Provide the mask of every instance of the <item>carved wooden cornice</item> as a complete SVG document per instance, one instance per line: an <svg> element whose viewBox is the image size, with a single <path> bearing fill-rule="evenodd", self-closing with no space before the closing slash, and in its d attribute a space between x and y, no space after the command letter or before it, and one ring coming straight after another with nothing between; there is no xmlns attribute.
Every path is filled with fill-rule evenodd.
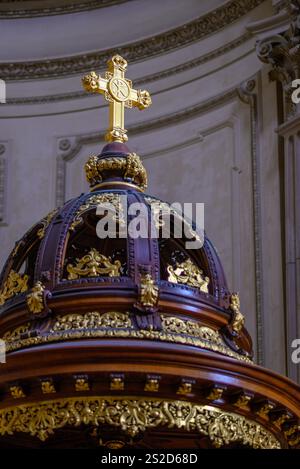
<svg viewBox="0 0 300 469"><path fill-rule="evenodd" d="M0 19L29 18L33 17L48 16L81 12L110 6L130 1L132 0L65 0L61 1L57 0L51 0L47 2L47 7L36 5L42 2L15 0L5 0L1 2L0 9ZM15 7L14 4L18 4Z"/></svg>
<svg viewBox="0 0 300 469"><path fill-rule="evenodd" d="M46 60L31 61L10 63L6 62L0 64L0 77L5 80L23 80L55 77L60 76L69 76L75 74L81 73L93 68L100 69L105 66L109 58L116 52L125 57L127 61L135 62L155 56L195 42L205 37L218 31L237 20L262 3L265 0L231 0L230 2L188 23L164 33L152 37L151 40L147 39L116 48L82 55Z"/></svg>

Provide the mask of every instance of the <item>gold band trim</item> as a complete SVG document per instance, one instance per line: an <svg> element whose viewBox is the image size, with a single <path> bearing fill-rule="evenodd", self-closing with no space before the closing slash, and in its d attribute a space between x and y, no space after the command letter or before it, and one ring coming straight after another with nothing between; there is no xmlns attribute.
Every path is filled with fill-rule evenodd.
<svg viewBox="0 0 300 469"><path fill-rule="evenodd" d="M121 181L120 182L116 181L112 181L110 182L104 182L100 183L95 186L91 188L90 187L90 192L93 192L99 189L99 188L103 188L105 187L110 188L116 186L123 186L127 187L132 188L139 192L143 192L143 190L135 184L130 183Z"/></svg>
<svg viewBox="0 0 300 469"><path fill-rule="evenodd" d="M47 343L88 338L110 337L149 340L195 346L233 358L242 361L251 363L252 361L249 356L243 355L234 351L225 344L221 335L218 331L205 326L201 326L197 321L185 321L179 318L161 314L162 330L158 330L134 329L129 312L116 312L112 311L107 313L91 312L80 314L73 313L66 315L58 315L52 327L48 332L32 337L23 337L14 330L6 332L2 338L6 344L6 351L9 352L19 349ZM27 325L27 334L30 335L30 322ZM24 328L20 329L24 334Z"/></svg>

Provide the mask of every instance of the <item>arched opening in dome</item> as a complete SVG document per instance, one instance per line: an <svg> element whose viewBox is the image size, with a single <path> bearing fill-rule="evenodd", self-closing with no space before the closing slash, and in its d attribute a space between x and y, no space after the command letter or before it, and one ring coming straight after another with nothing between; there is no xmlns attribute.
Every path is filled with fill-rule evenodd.
<svg viewBox="0 0 300 469"><path fill-rule="evenodd" d="M180 240L172 238L166 239L160 238L158 242L159 243L160 259L160 273L161 279L173 283L184 284L191 287L198 288L203 293L208 293L212 294L212 286L210 281L209 268L207 261L204 254L201 250L187 250L184 245L184 240Z"/></svg>
<svg viewBox="0 0 300 469"><path fill-rule="evenodd" d="M62 280L72 280L79 279L83 277L102 277L127 276L127 245L126 238L114 237L107 237L102 239L98 236L96 227L100 217L96 215L95 209L82 214L82 219L80 223L71 225L66 245L63 265Z"/></svg>
<svg viewBox="0 0 300 469"><path fill-rule="evenodd" d="M21 240L17 242L1 274L1 282L3 285L11 273L17 274L21 278L27 278L26 284L27 282L28 289L33 286L34 280L34 273L38 252L42 239L37 234L39 230L39 225L37 225L27 233Z"/></svg>
<svg viewBox="0 0 300 469"><path fill-rule="evenodd" d="M15 260L12 265L12 269L16 272L21 275L28 275L29 280L28 285L30 288L33 284L34 272L35 264L37 257L38 251L41 241L41 240L37 238L32 241L29 245L27 245L22 249L23 253L20 257Z"/></svg>
<svg viewBox="0 0 300 469"><path fill-rule="evenodd" d="M196 288L202 293L213 294L209 264L202 246L204 242L204 233L199 233L194 229L193 224L167 204L151 198L145 198L151 206L152 222L156 229L160 254L160 276L162 280L174 283L183 284L187 286Z"/></svg>

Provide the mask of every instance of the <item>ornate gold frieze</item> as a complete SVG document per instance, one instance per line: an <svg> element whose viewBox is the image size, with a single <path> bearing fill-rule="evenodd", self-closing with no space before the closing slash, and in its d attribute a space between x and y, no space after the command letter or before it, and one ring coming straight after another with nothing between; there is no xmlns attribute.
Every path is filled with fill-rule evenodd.
<svg viewBox="0 0 300 469"><path fill-rule="evenodd" d="M22 335L28 332L30 328L30 323L28 322L10 331L8 331L4 334L2 338L5 342L10 343L21 340Z"/></svg>
<svg viewBox="0 0 300 469"><path fill-rule="evenodd" d="M197 288L202 292L208 293L209 277L203 277L203 270L199 269L189 258L184 261L176 265L174 269L170 264L167 268L168 274L168 281L174 283L185 284Z"/></svg>
<svg viewBox="0 0 300 469"><path fill-rule="evenodd" d="M150 273L142 273L141 276L140 292L140 296L139 300L141 305L145 307L153 307L157 304L158 300L159 289L152 277Z"/></svg>
<svg viewBox="0 0 300 469"><path fill-rule="evenodd" d="M163 315L162 313L161 317L163 330L172 333L176 333L200 338L218 344L224 344L223 340L219 332L206 326L201 326L198 322L189 320L184 320L180 318L171 316Z"/></svg>
<svg viewBox="0 0 300 469"><path fill-rule="evenodd" d="M4 284L0 293L0 306L4 304L6 300L16 295L24 292L28 290L28 281L29 277L25 274L20 274L12 270L11 270Z"/></svg>
<svg viewBox="0 0 300 469"><path fill-rule="evenodd" d="M80 259L76 259L76 265L69 264L67 265L68 279L70 280L77 279L81 277L88 277L107 276L111 277L116 276L120 276L121 261L116 260L112 263L110 257L107 257L100 253L94 248L92 248L89 253L84 256Z"/></svg>
<svg viewBox="0 0 300 469"><path fill-rule="evenodd" d="M45 306L44 301L44 296L45 288L43 284L39 281L38 281L31 290L31 291L27 296L26 300L27 306L30 312L34 314L38 314L42 312L43 311Z"/></svg>
<svg viewBox="0 0 300 469"><path fill-rule="evenodd" d="M123 171L123 177L131 179L141 190L145 190L147 187L147 174L139 156L135 153L131 153L124 157L115 157L99 158L94 155L91 156L85 165L86 176L88 181L91 186L101 183L104 179L103 172L112 171Z"/></svg>
<svg viewBox="0 0 300 469"><path fill-rule="evenodd" d="M56 209L52 211L45 217L40 221L40 224L42 224L42 227L37 231L37 235L39 239L41 239L45 236L46 230L54 217L57 214L58 210Z"/></svg>
<svg viewBox="0 0 300 469"><path fill-rule="evenodd" d="M119 428L132 437L151 429L161 427L171 429L178 429L189 432L199 432L199 434L207 436L215 447L220 447L233 443L237 443L260 449L280 449L281 445L274 435L260 424L236 413L225 411L215 407L206 405L199 405L191 402L178 400L165 400L150 398L116 397L82 397L64 398L32 404L25 404L0 410L0 432L2 436L19 432L27 433L44 441L58 429L68 426L90 425L95 426L109 425Z"/></svg>
<svg viewBox="0 0 300 469"><path fill-rule="evenodd" d="M224 355L244 361L251 362L249 356L239 354L228 347L223 340L219 332L206 326L201 326L195 321L184 321L179 318L161 314L162 327L162 331L138 329L134 329L129 312L108 312L104 313L94 312L87 312L89 313L60 315L55 320L55 322L50 331L34 337L23 338L13 330L6 333L6 348L7 352L34 345L48 342L70 340L91 337L120 337L154 340L194 346L220 353Z"/></svg>
<svg viewBox="0 0 300 469"><path fill-rule="evenodd" d="M238 334L239 334L244 325L245 319L243 315L240 311L240 301L239 296L237 293L233 293L230 298L230 307L234 314L233 320L232 323L232 329Z"/></svg>
<svg viewBox="0 0 300 469"><path fill-rule="evenodd" d="M106 205L109 209L113 207L113 211L112 218L114 220L122 226L125 226L124 209L122 205L120 196L118 194L108 193L104 193L102 194L96 194L91 196L79 207L71 224L69 230L74 231L77 227L83 223L83 214L88 211L92 209L96 209L100 205Z"/></svg>
<svg viewBox="0 0 300 469"><path fill-rule="evenodd" d="M76 314L74 313L65 315L61 315L57 317L54 325L52 331L56 332L59 331L63 331L75 329L79 330L83 329L83 330L103 328L119 329L120 328L133 328L131 320L128 313L116 312L108 312L104 313L94 312L89 312L82 314Z"/></svg>

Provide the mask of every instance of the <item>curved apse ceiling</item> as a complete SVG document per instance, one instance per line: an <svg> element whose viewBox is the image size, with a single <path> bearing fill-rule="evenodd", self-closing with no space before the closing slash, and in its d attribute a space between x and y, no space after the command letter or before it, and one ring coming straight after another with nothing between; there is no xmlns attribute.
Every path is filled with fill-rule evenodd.
<svg viewBox="0 0 300 469"><path fill-rule="evenodd" d="M112 54L117 52L133 63L197 42L207 36L215 33L237 20L262 3L265 0L229 0L225 2L214 0L213 3L220 6L202 15L190 13L191 18L178 18L178 10L175 15L180 25L176 27L161 23L158 28L164 32L149 29L144 32L145 38L129 35L122 30L116 32L127 36L118 38L114 35L115 44L111 44L111 39L106 45L105 40L111 37L103 32L100 51L97 47L99 43L98 37L97 14L94 14L92 19L96 21L93 35L85 35L80 42L81 51L73 48L77 42L71 40L73 36L77 34L77 27L73 24L66 41L65 23L59 25L61 18L56 21L56 30L43 28L43 40L36 44L32 42L32 34L25 35L22 47L16 46L12 39L12 27L5 28L6 21L2 21L4 31L2 31L10 47L5 49L0 60L0 77L8 81L40 79L74 75L96 67L100 68L106 64L107 60ZM58 57L52 53L57 49L61 50ZM190 5L197 4L196 0L189 0ZM27 25L21 24L23 31L27 31ZM201 6L201 10L206 6L209 2L204 2ZM59 34L64 37L64 41L59 39ZM86 46L83 39L89 40ZM139 15L135 20L139 24ZM81 21L77 14L75 19ZM134 4L139 2L128 0ZM31 56L27 58L29 50ZM0 6L4 2L0 0Z"/></svg>
<svg viewBox="0 0 300 469"><path fill-rule="evenodd" d="M45 16L72 13L91 10L100 8L131 1L133 0L0 0L0 19L21 18L40 16Z"/></svg>

